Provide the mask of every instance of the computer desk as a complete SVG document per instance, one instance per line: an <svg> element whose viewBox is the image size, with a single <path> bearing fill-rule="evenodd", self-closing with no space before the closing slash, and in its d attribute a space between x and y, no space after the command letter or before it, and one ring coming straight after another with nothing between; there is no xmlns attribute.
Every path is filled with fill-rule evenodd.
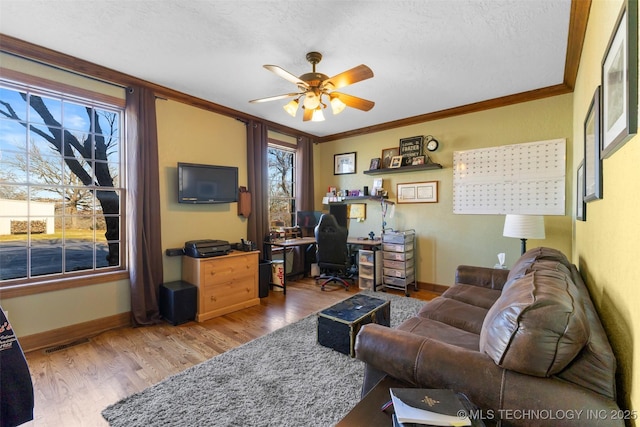
<svg viewBox="0 0 640 427"><path fill-rule="evenodd" d="M271 282L272 287L273 286L283 287L283 292L286 296L286 284L287 280L286 267L286 249L296 247L313 245L317 243L315 237L299 237L301 238L285 239L277 239L264 242L265 256L268 256L268 260L272 260L272 247L280 247L284 249L283 254L283 267L284 273L282 285ZM379 238L371 239L367 237L347 237L347 244L361 246L365 248L375 250L380 248L382 244L382 240Z"/></svg>

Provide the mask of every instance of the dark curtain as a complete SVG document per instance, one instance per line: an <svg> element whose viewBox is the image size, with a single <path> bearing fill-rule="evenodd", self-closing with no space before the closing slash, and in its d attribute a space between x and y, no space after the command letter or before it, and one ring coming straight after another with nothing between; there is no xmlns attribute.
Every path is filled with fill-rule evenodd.
<svg viewBox="0 0 640 427"><path fill-rule="evenodd" d="M158 291L163 278L159 192L159 173L155 97L154 93L148 88L128 88L126 104L126 131L128 151L128 191L126 215L129 232L129 260L132 320L134 326L149 325L159 322Z"/></svg>
<svg viewBox="0 0 640 427"><path fill-rule="evenodd" d="M313 149L313 141L307 137L299 137L298 140L296 157L297 161L296 174L298 210L305 211L311 211L315 210L314 188Z"/></svg>
<svg viewBox="0 0 640 427"><path fill-rule="evenodd" d="M248 219L247 232L247 236L248 240L255 242L258 250L263 251L263 243L269 231L268 217L269 219L267 185L268 187L268 172L267 155L268 143L267 128L262 122L250 120L247 124L247 159L248 181L248 189L251 194L251 198L252 212Z"/></svg>

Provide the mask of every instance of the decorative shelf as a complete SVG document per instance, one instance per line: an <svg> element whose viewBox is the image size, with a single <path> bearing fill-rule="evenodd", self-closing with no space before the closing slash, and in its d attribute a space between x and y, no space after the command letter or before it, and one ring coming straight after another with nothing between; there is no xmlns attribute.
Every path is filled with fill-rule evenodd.
<svg viewBox="0 0 640 427"><path fill-rule="evenodd" d="M389 204L396 204L392 201L388 201L388 196L374 196L368 195L370 196L348 196L344 197L339 201L332 201L328 204L342 204L357 201L365 200L380 201L384 201Z"/></svg>
<svg viewBox="0 0 640 427"><path fill-rule="evenodd" d="M370 200L379 201L382 199L386 199L389 197L387 196L374 196L368 195L370 196L349 196L343 197L343 201L341 202L349 201L366 200Z"/></svg>
<svg viewBox="0 0 640 427"><path fill-rule="evenodd" d="M393 173L399 173L426 170L443 169L442 165L437 163L428 163L420 165L411 165L403 166L396 168L389 168L375 169L363 171L364 174L371 175L377 175Z"/></svg>

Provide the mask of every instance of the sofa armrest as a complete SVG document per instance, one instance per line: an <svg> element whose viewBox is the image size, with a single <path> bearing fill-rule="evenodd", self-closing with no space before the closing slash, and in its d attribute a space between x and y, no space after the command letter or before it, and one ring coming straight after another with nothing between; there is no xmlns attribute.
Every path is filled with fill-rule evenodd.
<svg viewBox="0 0 640 427"><path fill-rule="evenodd" d="M452 389L465 390L467 383L483 384L487 394L498 395L500 388L500 368L486 354L456 346L409 332L390 328L375 324L367 324L362 327L356 338L356 357L368 365L393 377L416 386L431 384L435 387L445 386Z"/></svg>
<svg viewBox="0 0 640 427"><path fill-rule="evenodd" d="M416 387L433 388L449 388L463 393L482 410L485 417L490 421L501 419L503 426L529 426L533 420L537 426L559 427L610 426L623 427L624 423L617 416L619 409L615 401L570 383L552 377L542 378L506 370L499 367L486 354L452 345L408 332L375 324L367 324L360 330L356 340L356 357L366 363L367 369L374 369ZM545 418L549 413L555 416Z"/></svg>
<svg viewBox="0 0 640 427"><path fill-rule="evenodd" d="M497 290L501 290L507 279L510 270L489 268L485 267L461 265L457 267L455 275L455 283L465 284L478 286Z"/></svg>

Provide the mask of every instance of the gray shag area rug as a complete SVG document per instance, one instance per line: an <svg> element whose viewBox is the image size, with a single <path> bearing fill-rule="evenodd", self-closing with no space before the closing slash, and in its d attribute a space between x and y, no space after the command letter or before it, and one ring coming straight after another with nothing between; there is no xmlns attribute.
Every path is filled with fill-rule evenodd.
<svg viewBox="0 0 640 427"><path fill-rule="evenodd" d="M317 344L317 312L301 320L217 356L170 377L151 387L125 398L103 410L102 415L113 427L188 426L333 426L359 401L364 367L363 362ZM396 326L419 310L425 301L378 292L364 291L367 295L391 301L391 327Z"/></svg>

